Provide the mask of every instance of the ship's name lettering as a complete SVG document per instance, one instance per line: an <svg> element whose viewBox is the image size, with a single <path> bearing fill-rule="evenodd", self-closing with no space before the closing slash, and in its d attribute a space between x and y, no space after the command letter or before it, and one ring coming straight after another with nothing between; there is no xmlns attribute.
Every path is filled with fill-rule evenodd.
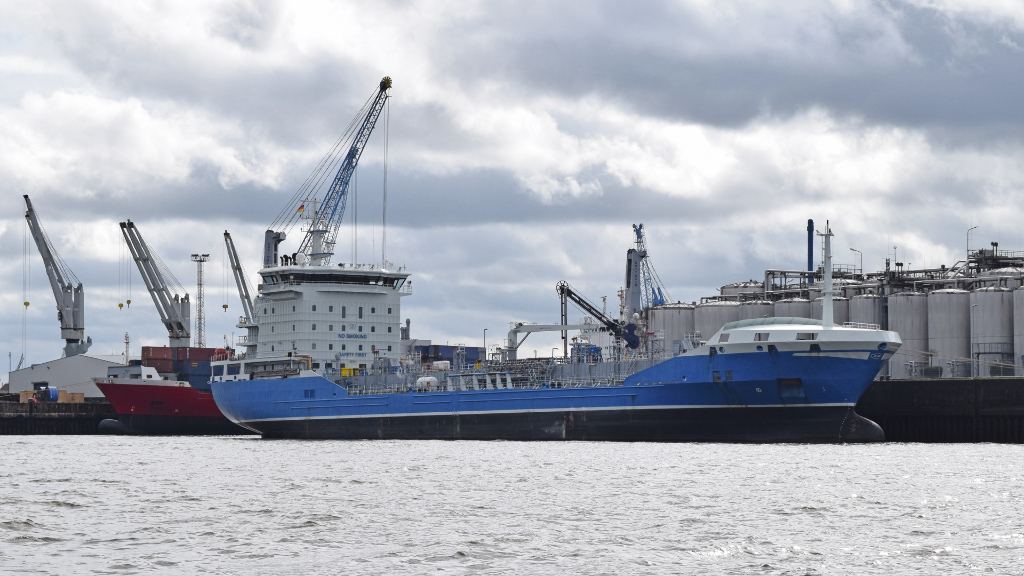
<svg viewBox="0 0 1024 576"><path fill-rule="evenodd" d="M338 336L340 338L349 338L349 339L353 338L366 339L367 335L366 334L346 333L339 333Z"/></svg>

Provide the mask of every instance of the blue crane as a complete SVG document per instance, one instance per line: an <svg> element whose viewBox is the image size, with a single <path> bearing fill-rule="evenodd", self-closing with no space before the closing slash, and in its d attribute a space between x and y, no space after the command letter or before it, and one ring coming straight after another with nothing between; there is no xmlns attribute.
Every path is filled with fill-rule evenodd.
<svg viewBox="0 0 1024 576"><path fill-rule="evenodd" d="M327 264L330 260L347 203L349 186L362 153L388 98L388 91L392 85L390 77L384 77L373 95L369 98L349 125L344 134L339 138L292 198L288 205L270 227L289 227L305 214L309 219L309 226L297 252L307 255L312 264ZM276 265L277 245L286 238L284 233L267 230L264 257L264 266ZM328 177L332 168L337 165L338 169L330 186L321 201L316 199L316 194ZM307 206L312 212L311 216L306 215ZM346 153L340 155L350 141Z"/></svg>
<svg viewBox="0 0 1024 576"><path fill-rule="evenodd" d="M625 299L626 315L630 316L635 313L642 314L644 310L653 306L659 306L671 301L671 298L650 262L644 231L643 224L634 224L635 246L627 251L627 263Z"/></svg>

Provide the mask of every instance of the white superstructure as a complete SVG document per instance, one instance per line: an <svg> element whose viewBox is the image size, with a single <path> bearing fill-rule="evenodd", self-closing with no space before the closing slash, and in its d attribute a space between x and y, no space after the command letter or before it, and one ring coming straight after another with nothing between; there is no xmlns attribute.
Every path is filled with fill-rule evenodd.
<svg viewBox="0 0 1024 576"><path fill-rule="evenodd" d="M253 304L258 328L257 357L282 357L290 353L311 357L312 369L367 368L378 358L400 359L400 298L411 293L409 275L403 268L393 269L367 264L305 265L283 257L286 264L266 267L259 272L262 280Z"/></svg>

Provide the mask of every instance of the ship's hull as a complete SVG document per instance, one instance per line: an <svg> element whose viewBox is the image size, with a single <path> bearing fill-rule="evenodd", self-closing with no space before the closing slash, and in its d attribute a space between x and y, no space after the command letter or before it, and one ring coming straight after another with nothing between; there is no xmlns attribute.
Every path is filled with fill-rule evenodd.
<svg viewBox="0 0 1024 576"><path fill-rule="evenodd" d="M219 407L231 420L273 438L555 440L758 442L865 442L885 440L882 430L874 423L855 414L853 407L889 354L868 350L837 350L821 354L793 353L723 354L674 358L629 377L623 385L564 388L515 388L373 395L349 395L347 389L319 376L212 382L212 391Z"/></svg>
<svg viewBox="0 0 1024 576"><path fill-rule="evenodd" d="M107 421L101 422L101 432L111 433L151 435L221 435L248 434L252 432L235 424L224 416L218 408L211 393L203 393L188 385L134 384L98 381L97 385L117 412L117 422Z"/></svg>
<svg viewBox="0 0 1024 576"><path fill-rule="evenodd" d="M856 414L852 406L800 407L628 409L493 413L380 416L364 418L332 418L273 420L247 424L268 438L353 439L523 440L651 441L656 442L823 443L884 441L884 433L876 424Z"/></svg>

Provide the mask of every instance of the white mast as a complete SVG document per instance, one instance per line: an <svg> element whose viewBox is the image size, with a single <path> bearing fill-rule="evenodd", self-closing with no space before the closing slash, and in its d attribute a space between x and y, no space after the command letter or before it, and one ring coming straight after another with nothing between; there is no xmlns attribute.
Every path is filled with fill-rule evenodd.
<svg viewBox="0 0 1024 576"><path fill-rule="evenodd" d="M826 221L826 232L817 234L823 237L824 247L823 275L824 285L822 293L822 324L824 329L830 329L834 327L834 321L832 269L831 238L833 235L829 227L828 221Z"/></svg>

